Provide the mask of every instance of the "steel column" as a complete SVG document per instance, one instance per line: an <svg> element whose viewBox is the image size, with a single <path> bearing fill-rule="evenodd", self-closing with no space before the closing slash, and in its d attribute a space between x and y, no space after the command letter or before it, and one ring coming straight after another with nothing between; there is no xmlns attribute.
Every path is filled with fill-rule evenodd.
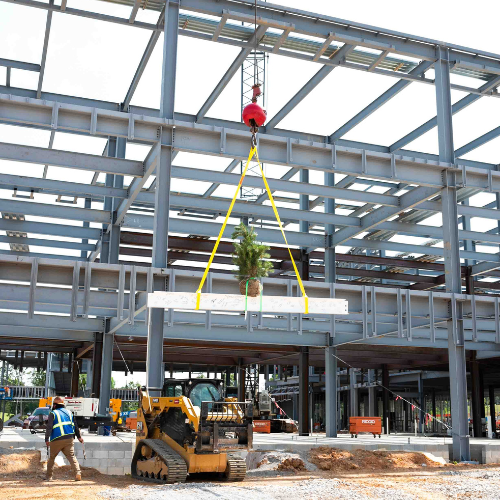
<svg viewBox="0 0 500 500"><path fill-rule="evenodd" d="M450 318L448 322L448 343L453 444L453 459L457 461L470 460L470 450L468 426L466 368L464 339L463 316L463 304L459 301L452 300L449 305L450 313ZM456 177L455 173L446 172L446 186L442 191L443 230L446 292L461 294L460 244L458 228L457 194ZM448 51L438 46L438 60L435 65L435 81L439 150L439 157L440 161L453 164L455 159L454 155L452 113L450 81L450 64Z"/></svg>
<svg viewBox="0 0 500 500"><path fill-rule="evenodd" d="M304 436L308 436L310 431L309 412L309 347L301 347L299 358L299 431L299 435Z"/></svg>
<svg viewBox="0 0 500 500"><path fill-rule="evenodd" d="M386 435L390 433L390 425L388 425L389 413L389 391L387 390L389 387L389 373L387 365L384 364L382 368L382 385L384 386L383 391L383 427Z"/></svg>
<svg viewBox="0 0 500 500"><path fill-rule="evenodd" d="M357 373L354 368L349 368L349 386L350 384L349 392L350 416L359 416L359 407L358 390L355 386L357 382Z"/></svg>
<svg viewBox="0 0 500 500"><path fill-rule="evenodd" d="M496 434L496 418L495 397L495 386L490 384L489 389L489 395L490 411L491 427L494 437Z"/></svg>
<svg viewBox="0 0 500 500"><path fill-rule="evenodd" d="M376 387L368 387L368 416L377 416L376 409L376 404L377 396ZM368 383L375 383L375 369L368 369Z"/></svg>
<svg viewBox="0 0 500 500"><path fill-rule="evenodd" d="M301 250L301 266L300 270L302 279L307 281L309 278L309 256L307 253L307 247L303 247ZM305 211L309 210L309 195L300 194L300 209ZM309 184L309 171L306 169L302 169L300 172L300 182L303 184ZM305 233L309 232L309 221L299 221L299 228L300 232Z"/></svg>
<svg viewBox="0 0 500 500"><path fill-rule="evenodd" d="M111 381L113 357L113 350L114 338L113 334L105 333L103 336L102 362L100 388L99 403L99 413L109 415L109 405L111 390Z"/></svg>
<svg viewBox="0 0 500 500"><path fill-rule="evenodd" d="M120 230L121 226L113 223L110 228L109 235L110 246L109 251L109 264L117 264L119 260ZM124 159L126 154L126 139L119 137L116 142L116 157ZM112 205L112 222L115 222L117 210L122 200L118 198L113 198ZM114 175L113 185L115 188L122 189L124 185L124 177L120 175Z"/></svg>
<svg viewBox="0 0 500 500"><path fill-rule="evenodd" d="M107 231L107 224L103 224L103 228L101 240L101 245L100 262L109 263L109 257L110 235ZM106 157L116 157L117 141L116 137L108 137L107 153ZM104 210L111 212L113 204L113 198L109 197L104 197ZM105 186L111 188L114 186L114 174L106 174L105 179Z"/></svg>
<svg viewBox="0 0 500 500"><path fill-rule="evenodd" d="M476 359L475 353L473 353L473 358L470 364L471 384L471 414L473 430L473 435L475 438L482 437L481 408L482 396L481 397L480 370L479 364Z"/></svg>
<svg viewBox="0 0 500 500"><path fill-rule="evenodd" d="M153 241L153 252L152 263L154 267L165 268L167 264L167 258L169 223L170 193L172 158L172 147L161 147L160 156L157 163L156 176L155 207ZM179 3L167 0L165 11L161 99L160 116L167 119L174 119L175 86L178 32ZM163 361L163 333L164 309L151 309L150 314L150 321L148 328L147 361L147 385L152 395L160 395L160 389L163 385L164 374L161 369ZM165 278L154 278L154 290L165 290ZM170 135L169 141L163 141L163 132L160 141L171 144L172 136Z"/></svg>
<svg viewBox="0 0 500 500"><path fill-rule="evenodd" d="M325 249L324 265L325 263L325 282L335 283L336 279L336 254L335 247L330 247L329 244ZM324 210L325 214L335 214L335 199L329 198L325 198L324 203ZM335 186L335 174L331 173L324 173L324 181L326 186ZM325 224L325 236L328 238L335 233L335 225L331 224Z"/></svg>
<svg viewBox="0 0 500 500"><path fill-rule="evenodd" d="M325 349L325 410L326 432L326 437L337 437L337 368L336 347L330 346Z"/></svg>
<svg viewBox="0 0 500 500"><path fill-rule="evenodd" d="M92 371L92 380L91 397L98 398L100 397L101 387L101 374L103 347L103 332L96 332L95 335L93 350Z"/></svg>

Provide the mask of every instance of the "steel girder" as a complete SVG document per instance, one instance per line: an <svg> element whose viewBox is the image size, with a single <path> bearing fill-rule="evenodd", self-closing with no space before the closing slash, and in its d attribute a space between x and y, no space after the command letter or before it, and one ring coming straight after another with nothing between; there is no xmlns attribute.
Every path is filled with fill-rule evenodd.
<svg viewBox="0 0 500 500"><path fill-rule="evenodd" d="M231 158L246 159L248 152L248 132L232 129L220 128L168 119L156 118L103 110L96 114L95 109L4 95L0 95L0 118L4 123L19 124L31 123L41 126L54 126L61 130L78 130L83 133L100 136L119 136L149 144L156 142L158 127L171 130L174 126L176 131L172 147L180 151ZM442 171L451 169L457 172L457 183L484 190L500 191L500 174L488 169L470 168L464 165L460 168L450 163L325 144L267 134L260 134L260 158L262 162L281 165L367 177L411 184L443 187ZM64 115L64 120L54 122L54 115ZM36 118L31 112L34 108L38 109ZM96 156L95 161L107 159ZM46 151L49 156L54 151ZM113 159L122 162L130 161Z"/></svg>
<svg viewBox="0 0 500 500"><path fill-rule="evenodd" d="M1 257L0 264L2 275L9 283L0 284L0 304L5 311L36 311L32 317L19 313L0 313L0 323L7 327L14 324L19 326L23 336L28 336L27 329L31 328L33 337L63 338L59 331L67 330L67 340L74 339L73 331L103 331L104 323L88 316L111 317L109 331L119 331L121 335L146 336L144 316L145 293L154 276L169 277L170 288L180 292L194 289L202 273L118 265L73 263L52 259L13 258ZM415 291L313 282L306 282L306 288L310 297L329 296L335 289L335 297L349 300L349 314L344 317L335 317L334 345L346 338L371 344L435 347L445 348L447 340L446 323L449 319L450 304L462 303L464 312L464 336L467 350L500 350L500 319L498 315L498 298L478 296L473 299L469 296L436 292ZM186 327L195 339L242 342L247 343L272 343L290 345L327 345L327 339L332 333L331 316L285 317L274 312L261 315L236 316L222 313L212 315L207 328L207 315L180 311L168 311L164 328L164 338L185 338ZM238 282L231 275L211 274L211 280L213 293L237 293ZM264 278L264 294L287 294L289 279ZM35 261L37 266L36 282L31 271ZM403 314L412 320L402 325ZM297 289L298 283L292 280L292 290ZM38 313L55 313L60 315L41 315ZM44 330L57 330L56 334Z"/></svg>

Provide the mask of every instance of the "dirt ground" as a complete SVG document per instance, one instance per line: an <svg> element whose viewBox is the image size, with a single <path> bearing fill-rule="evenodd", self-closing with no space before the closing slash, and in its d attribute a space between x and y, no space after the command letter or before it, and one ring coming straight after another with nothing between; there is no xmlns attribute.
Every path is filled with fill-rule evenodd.
<svg viewBox="0 0 500 500"><path fill-rule="evenodd" d="M406 469L410 469L426 467L437 467L441 465L431 460L421 453L401 452L373 451L358 450L351 452L339 449L327 447L319 447L311 450L309 454L309 460L321 470L337 472L360 470L364 472L368 470L373 471L377 470Z"/></svg>
<svg viewBox="0 0 500 500"><path fill-rule="evenodd" d="M494 467L498 470L498 466L481 466L441 465L429 460L423 455L418 453L370 452L358 451L351 453L341 450L324 447L312 450L308 459L320 469L314 472L304 470L303 465L286 461L278 469L276 477L250 477L238 486L250 488L273 484L284 484L288 486L308 478L344 478L360 486L391 488L405 492L405 484L408 480L439 483L442 479L436 475L445 467L449 470L469 469L473 468L490 469ZM69 467L54 467L54 481L49 483L44 482L44 464L40 463L40 451L26 451L21 453L11 453L0 455L0 496L3 500L62 499L81 500L100 499L99 493L110 488L124 489L133 484L145 484L125 476L113 476L103 475L91 468L82 467L82 482L74 482L71 472ZM426 467L421 467L424 462Z"/></svg>

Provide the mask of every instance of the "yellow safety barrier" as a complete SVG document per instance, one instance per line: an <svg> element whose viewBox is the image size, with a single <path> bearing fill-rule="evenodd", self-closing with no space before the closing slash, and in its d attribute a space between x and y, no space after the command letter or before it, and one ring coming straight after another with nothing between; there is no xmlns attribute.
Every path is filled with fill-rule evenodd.
<svg viewBox="0 0 500 500"><path fill-rule="evenodd" d="M246 164L237 187L218 237L197 291L196 304L196 310L199 310L200 305L201 291L209 271L211 265L233 208L239 191L243 183L249 164L255 154L255 156L260 169L267 193L271 202L275 216L277 220L291 259L292 263L305 303L305 314L308 314L308 298L304 288L303 283L297 268L291 251L289 247L283 226L279 216L277 208L258 156L257 148L254 146L250 151Z"/></svg>

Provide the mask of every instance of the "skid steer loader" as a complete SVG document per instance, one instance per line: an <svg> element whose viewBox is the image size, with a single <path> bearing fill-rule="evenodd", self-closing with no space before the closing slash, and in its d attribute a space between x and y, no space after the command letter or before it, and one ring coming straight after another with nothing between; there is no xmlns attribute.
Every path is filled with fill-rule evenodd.
<svg viewBox="0 0 500 500"><path fill-rule="evenodd" d="M246 474L246 463L242 458L230 454L231 451L248 450L252 448L253 428L253 407L251 402L237 402L235 398L221 398L222 380L192 379L182 380L166 379L162 391L162 397L152 397L146 392L140 391L140 401L137 414L136 449L133 456L131 470L132 476L151 482L162 483L184 482L188 475L200 473L214 473L230 481L242 481Z"/></svg>

